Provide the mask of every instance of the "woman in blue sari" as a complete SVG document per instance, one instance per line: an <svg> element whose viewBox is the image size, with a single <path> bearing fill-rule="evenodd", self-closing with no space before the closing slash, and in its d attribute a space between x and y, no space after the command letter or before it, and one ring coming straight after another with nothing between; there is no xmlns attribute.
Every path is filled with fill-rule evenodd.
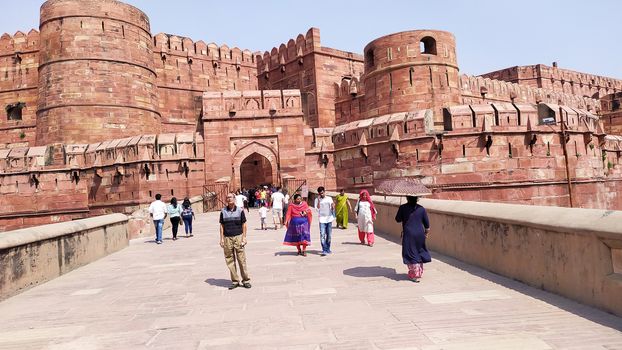
<svg viewBox="0 0 622 350"><path fill-rule="evenodd" d="M423 264L431 261L431 256L427 249L425 241L429 233L430 227L429 220L425 208L417 203L417 197L407 196L407 203L400 206L395 219L397 222L402 223L403 232L402 233L402 253L403 263L407 265L408 269L408 277L415 282L423 275Z"/></svg>

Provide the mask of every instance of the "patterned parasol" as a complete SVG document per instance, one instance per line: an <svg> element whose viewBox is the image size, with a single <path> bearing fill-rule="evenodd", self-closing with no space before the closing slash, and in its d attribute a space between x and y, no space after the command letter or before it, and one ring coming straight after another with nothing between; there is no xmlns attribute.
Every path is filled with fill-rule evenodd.
<svg viewBox="0 0 622 350"><path fill-rule="evenodd" d="M398 196L425 196L432 195L432 191L422 184L420 180L413 178L394 178L390 179L380 180L375 187L375 192L379 194Z"/></svg>

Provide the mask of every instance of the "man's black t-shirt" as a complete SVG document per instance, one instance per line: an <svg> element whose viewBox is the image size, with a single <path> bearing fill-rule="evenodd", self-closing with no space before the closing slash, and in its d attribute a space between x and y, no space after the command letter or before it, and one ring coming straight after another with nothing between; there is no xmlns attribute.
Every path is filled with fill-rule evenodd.
<svg viewBox="0 0 622 350"><path fill-rule="evenodd" d="M227 206L221 210L220 217L220 223L223 227L223 232L224 236L230 237L235 236L242 234L243 229L243 225L246 221L245 212L236 206L231 211Z"/></svg>

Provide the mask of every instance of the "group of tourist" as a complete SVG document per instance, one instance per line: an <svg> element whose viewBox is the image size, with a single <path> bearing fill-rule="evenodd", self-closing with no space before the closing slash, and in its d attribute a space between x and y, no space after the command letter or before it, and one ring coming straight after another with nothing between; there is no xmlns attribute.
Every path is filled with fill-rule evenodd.
<svg viewBox="0 0 622 350"><path fill-rule="evenodd" d="M338 228L346 229L348 225L348 212L353 211L357 219L358 237L361 244L373 247L375 241L374 232L374 224L378 212L368 191L362 189L353 210L343 189L334 199L327 195L323 186L317 189L318 194L313 207L317 211L320 232L321 256L331 255L332 222L336 220ZM251 288L250 279L246 263L245 248L247 241L246 216L243 208L248 208L248 198L239 190L234 194L227 194L226 205L220 212L220 245L223 249L226 263L229 269L232 283L228 289L240 287ZM294 194L293 201L277 187L268 198L266 189L265 203L259 202L259 209L262 229L266 229L267 202L272 209L273 221L276 230L279 224L287 228L282 244L297 247L297 255L306 256L307 247L311 244L311 226L313 218L313 211L299 193ZM407 196L407 203L399 207L395 220L402 225L402 253L403 263L407 265L409 278L416 283L423 273L423 264L432 261L425 242L429 233L430 225L425 209L417 203L417 197ZM168 206L161 201L161 195L157 194L149 209L156 228L156 243L162 244L162 227L165 216L170 215L173 234L173 240L177 240L177 229L182 220L186 228L186 234L192 236L192 221L194 214L187 197L179 207L176 198L172 198ZM241 277L237 274L239 266Z"/></svg>
<svg viewBox="0 0 622 350"><path fill-rule="evenodd" d="M161 194L155 194L155 201L151 203L148 210L151 217L153 219L156 233L155 243L162 244L162 231L166 217L170 218L173 240L177 240L178 231L179 225L184 226L186 237L193 237L192 228L192 223L195 216L188 197L184 198L183 203L179 204L176 197L172 197L168 205L161 200Z"/></svg>
<svg viewBox="0 0 622 350"><path fill-rule="evenodd" d="M249 192L244 189L238 189L235 194L235 203L236 207L245 208L249 211L249 208L256 205L259 209L259 213L261 222L261 230L267 230L268 226L267 219L269 211L271 214L275 230L283 226L285 219L285 214L287 210L290 198L290 197L286 190L281 190L279 186L270 188L266 185L257 190L251 189ZM249 200L249 196L255 195L255 200Z"/></svg>

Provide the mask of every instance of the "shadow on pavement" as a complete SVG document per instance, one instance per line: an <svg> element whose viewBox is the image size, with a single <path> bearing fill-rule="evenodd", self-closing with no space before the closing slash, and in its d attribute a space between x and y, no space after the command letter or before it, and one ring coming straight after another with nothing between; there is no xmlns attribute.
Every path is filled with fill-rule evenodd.
<svg viewBox="0 0 622 350"><path fill-rule="evenodd" d="M275 251L274 256L294 256L298 255L297 251L295 249L294 251L276 252Z"/></svg>
<svg viewBox="0 0 622 350"><path fill-rule="evenodd" d="M345 275L362 278L377 277L384 277L396 281L408 281L407 274L398 274L394 268L390 268L378 266L369 266L367 267L356 267L344 270L343 273Z"/></svg>
<svg viewBox="0 0 622 350"><path fill-rule="evenodd" d="M443 262L463 271L513 290L517 292L537 299L565 310L581 317L622 332L622 318L616 316L591 306L585 305L567 298L544 290L537 287L528 285L520 281L511 279L491 272L479 267L468 264L454 258L437 253L432 251L432 258Z"/></svg>
<svg viewBox="0 0 622 350"><path fill-rule="evenodd" d="M229 280L223 279L219 279L209 278L204 281L204 282L210 285L215 286L226 288L228 288L231 284L232 282Z"/></svg>

